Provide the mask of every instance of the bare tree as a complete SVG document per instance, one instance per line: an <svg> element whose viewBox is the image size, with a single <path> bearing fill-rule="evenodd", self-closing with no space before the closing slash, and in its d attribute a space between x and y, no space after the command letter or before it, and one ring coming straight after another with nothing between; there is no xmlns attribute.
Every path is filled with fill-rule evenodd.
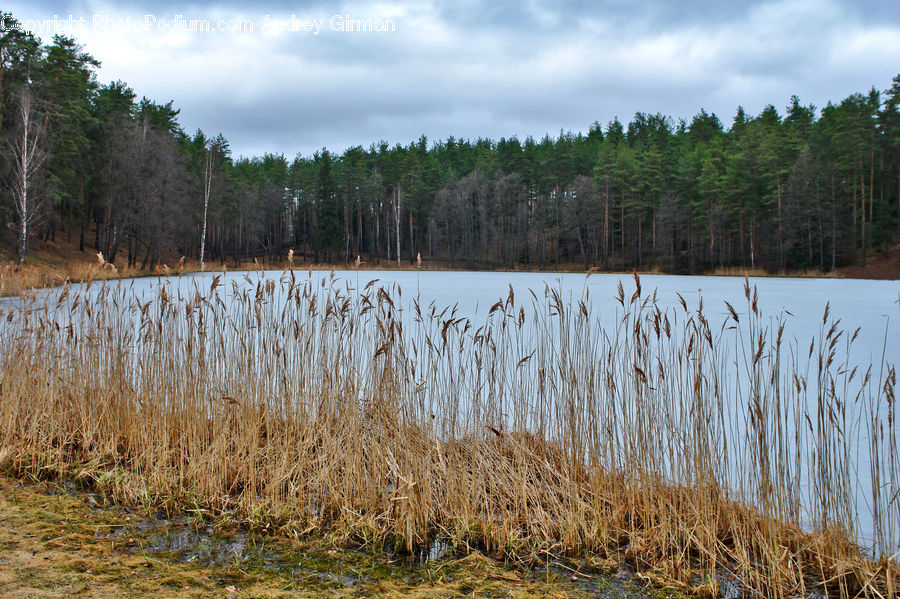
<svg viewBox="0 0 900 599"><path fill-rule="evenodd" d="M401 225L401 197L400 184L398 183L394 189L393 202L393 209L396 228L396 244L397 264L400 265L401 261L400 251L401 241L400 237Z"/></svg>
<svg viewBox="0 0 900 599"><path fill-rule="evenodd" d="M204 153L204 202L202 224L202 229L200 251L200 258L199 256L201 270L205 270L205 247L207 232L207 227L208 207L213 176L213 147L207 147Z"/></svg>
<svg viewBox="0 0 900 599"><path fill-rule="evenodd" d="M48 155L43 145L45 128L42 120L37 113L37 108L31 94L30 86L26 83L18 95L17 121L8 140L12 155L12 193L16 212L19 218L18 265L24 264L27 251L29 227L37 219L41 206L46 198L41 194L38 182Z"/></svg>

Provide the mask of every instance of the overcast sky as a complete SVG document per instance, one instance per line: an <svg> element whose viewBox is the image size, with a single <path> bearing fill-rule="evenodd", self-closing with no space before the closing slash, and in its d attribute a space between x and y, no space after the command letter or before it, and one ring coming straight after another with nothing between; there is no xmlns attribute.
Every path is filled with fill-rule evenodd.
<svg viewBox="0 0 900 599"><path fill-rule="evenodd" d="M883 91L900 71L900 0L780 0L742 3L718 0L546 0L512 1L448 0L394 3L365 0L345 2L274 2L261 9L245 1L197 2L54 2L17 0L4 6L47 43L56 32L75 36L102 64L99 81L124 80L140 95L162 102L174 99L184 130L225 134L235 155L259 155L266 152L307 155L322 147L337 151L382 140L405 144L424 134L430 139L556 135L561 130L586 131L594 120L604 124L617 115L625 123L638 111L689 119L702 108L717 113L727 127L740 103L752 115L771 102L782 112L792 94L819 107L875 85ZM367 19L376 31L354 31Z"/></svg>

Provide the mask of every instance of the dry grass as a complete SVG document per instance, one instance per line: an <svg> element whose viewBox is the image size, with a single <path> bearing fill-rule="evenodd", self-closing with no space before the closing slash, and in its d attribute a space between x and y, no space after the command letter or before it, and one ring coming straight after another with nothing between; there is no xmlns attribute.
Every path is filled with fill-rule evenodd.
<svg viewBox="0 0 900 599"><path fill-rule="evenodd" d="M841 275L836 271L825 271L817 269L794 270L785 272L777 273L770 271L760 267L753 268L745 267L718 267L709 274L713 276L770 277L781 277L783 276L801 278L839 278Z"/></svg>
<svg viewBox="0 0 900 599"><path fill-rule="evenodd" d="M893 366L855 368L840 357L850 340L826 312L819 337L808 347L784 340L782 323L759 314L755 289L746 284L747 308L713 324L699 307L664 311L636 284L632 294L619 289L620 321L612 330L601 327L588 298L564 300L553 288L518 303L511 290L479 324L448 310L402 299L399 288L350 290L346 283L301 281L289 270L278 280L249 277L224 288L218 275L209 288L181 291L169 284L155 298L135 298L125 283L96 284L6 311L0 337L0 465L12 471L80 478L118 500L171 510L204 509L228 513L251 526L275 525L299 535L318 529L355 543L413 549L439 538L529 563L551 554L579 555L597 563L625 560L645 576L703 594L716 594L732 580L759 597L797 596L815 590L837 596L892 597L900 588L900 568L891 556L900 542L900 476ZM875 526L870 554L858 546L857 489L862 480L878 492L868 500ZM869 471L857 472L856 446L867 443L873 457Z"/></svg>
<svg viewBox="0 0 900 599"><path fill-rule="evenodd" d="M105 260L101 252L93 261L80 259L57 260L53 262L37 261L19 266L12 261L0 266L0 297L25 295L37 289L62 286L68 283L82 283L144 277L167 277L199 272L203 270L198 262L181 258L170 267L167 263L156 264L152 269L143 270L137 267L128 266L126 261L120 259L114 264ZM248 271L259 271L273 266L254 261L235 264L235 270ZM206 270L211 270L208 262ZM220 268L227 269L223 264Z"/></svg>
<svg viewBox="0 0 900 599"><path fill-rule="evenodd" d="M140 276L141 272L137 268L117 267L107 262L74 260L52 265L43 263L29 264L19 266L12 262L0 266L0 297L11 296L20 296L36 289L61 286L66 284L97 280L107 280L125 277Z"/></svg>

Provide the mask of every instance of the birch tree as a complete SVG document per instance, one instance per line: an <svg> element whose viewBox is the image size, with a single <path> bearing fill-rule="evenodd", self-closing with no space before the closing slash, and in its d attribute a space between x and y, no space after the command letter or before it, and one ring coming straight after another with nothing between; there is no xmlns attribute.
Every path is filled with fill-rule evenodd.
<svg viewBox="0 0 900 599"><path fill-rule="evenodd" d="M202 161L199 174L201 178L203 203L201 227L200 252L199 256L201 269L205 269L206 249L209 225L210 199L221 196L225 189L226 178L222 175L228 172L228 164L230 151L227 140L220 134L211 139L207 139L203 132L198 130L193 139L194 150Z"/></svg>
<svg viewBox="0 0 900 599"><path fill-rule="evenodd" d="M205 270L205 247L207 232L208 209L210 193L213 177L213 148L209 147L205 149L204 158L204 173L203 186L204 200L202 222L202 229L200 251L200 256L199 258L201 270Z"/></svg>
<svg viewBox="0 0 900 599"><path fill-rule="evenodd" d="M43 121L37 113L35 102L32 96L30 87L27 83L18 95L18 104L16 114L16 123L8 140L12 157L12 177L11 188L14 206L19 221L17 262L20 266L25 263L30 226L37 218L41 206L46 198L41 195L38 182L48 155L44 145L44 130Z"/></svg>

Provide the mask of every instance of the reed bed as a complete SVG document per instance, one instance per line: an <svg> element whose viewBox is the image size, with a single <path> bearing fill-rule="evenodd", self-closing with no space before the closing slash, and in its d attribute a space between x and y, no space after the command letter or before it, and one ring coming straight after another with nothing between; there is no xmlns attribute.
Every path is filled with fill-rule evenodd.
<svg viewBox="0 0 900 599"><path fill-rule="evenodd" d="M36 289L60 286L65 284L85 281L108 280L126 277L140 276L141 272L136 268L124 266L120 269L111 263L105 261L100 253L97 262L72 261L54 267L45 265L36 265L28 264L19 266L13 263L9 263L0 265L0 297L19 296L32 292Z"/></svg>
<svg viewBox="0 0 900 599"><path fill-rule="evenodd" d="M122 281L67 288L36 300L5 306L0 335L0 466L14 472L78 478L119 501L165 510L204 510L254 526L272 526L297 535L327 532L340 541L412 551L436 539L533 564L562 554L599 568L624 562L644 577L704 595L792 596L895 597L900 589L900 469L893 365L855 366L845 357L853 340L825 310L820 334L808 343L787 339L782 321L759 314L756 291L745 281L746 306L732 307L723 322L711 322L701 306L663 310L635 275L634 289L619 287L617 325L602 326L589 297L567 297L551 287L518 299L511 289L479 323L448 308L422 304L396 287L359 286L333 278L319 282L286 270L278 280L257 274L223 284L220 276L195 279L190 286L161 280L158 293L143 299ZM868 464L856 463L860 446L867 449Z"/></svg>

